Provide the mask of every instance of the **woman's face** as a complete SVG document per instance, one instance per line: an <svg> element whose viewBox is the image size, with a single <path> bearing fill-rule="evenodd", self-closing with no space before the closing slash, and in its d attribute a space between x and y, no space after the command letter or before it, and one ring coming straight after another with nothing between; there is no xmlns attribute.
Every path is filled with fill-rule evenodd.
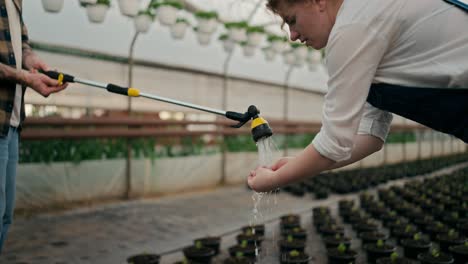
<svg viewBox="0 0 468 264"><path fill-rule="evenodd" d="M290 37L292 41L300 40L303 43L316 49L321 49L325 47L335 19L329 16L330 12L327 9L327 0L304 0L293 4L289 4L284 1L281 3L278 9L278 13L283 19L286 24L288 24L290 31Z"/></svg>

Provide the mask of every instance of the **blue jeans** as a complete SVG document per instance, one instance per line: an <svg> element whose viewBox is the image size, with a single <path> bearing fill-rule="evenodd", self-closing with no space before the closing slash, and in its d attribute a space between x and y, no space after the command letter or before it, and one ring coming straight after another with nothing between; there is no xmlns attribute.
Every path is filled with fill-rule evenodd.
<svg viewBox="0 0 468 264"><path fill-rule="evenodd" d="M4 137L0 137L0 218L0 254L4 243L8 229L12 222L15 202L15 185L16 171L18 160L19 138L17 129L13 127L10 127L8 135Z"/></svg>

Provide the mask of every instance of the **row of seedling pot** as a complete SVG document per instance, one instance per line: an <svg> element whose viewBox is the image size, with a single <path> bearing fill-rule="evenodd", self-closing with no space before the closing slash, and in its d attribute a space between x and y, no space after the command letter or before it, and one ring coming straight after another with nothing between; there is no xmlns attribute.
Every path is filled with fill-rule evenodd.
<svg viewBox="0 0 468 264"><path fill-rule="evenodd" d="M362 191L367 189L374 188L380 184L383 184L393 180L412 177L428 173L442 168L448 166L456 164L468 160L467 154L457 154L455 155L438 158L414 161L376 167L355 169L351 170L325 173L298 183L292 184L284 187L283 191L287 192L295 196L301 197L308 193L313 193L316 199L326 199L332 193L344 194Z"/></svg>

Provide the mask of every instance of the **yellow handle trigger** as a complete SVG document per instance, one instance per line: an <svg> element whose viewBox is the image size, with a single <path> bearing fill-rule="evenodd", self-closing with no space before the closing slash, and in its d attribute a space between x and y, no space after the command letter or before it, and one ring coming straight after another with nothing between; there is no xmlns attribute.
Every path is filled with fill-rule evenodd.
<svg viewBox="0 0 468 264"><path fill-rule="evenodd" d="M58 79L58 84L60 85L64 84L63 83L64 76L63 73L59 73L58 77L57 81Z"/></svg>
<svg viewBox="0 0 468 264"><path fill-rule="evenodd" d="M127 94L129 95L127 96L134 97L138 97L140 95L140 91L138 89L134 88L129 88Z"/></svg>

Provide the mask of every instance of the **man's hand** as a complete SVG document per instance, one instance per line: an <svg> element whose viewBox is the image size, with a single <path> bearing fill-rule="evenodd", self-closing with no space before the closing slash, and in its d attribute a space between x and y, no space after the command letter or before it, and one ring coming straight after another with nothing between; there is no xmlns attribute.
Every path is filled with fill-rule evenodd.
<svg viewBox="0 0 468 264"><path fill-rule="evenodd" d="M43 74L35 72L24 72L24 76L25 82L24 84L31 88L40 94L45 97L48 97L50 94L58 92L64 90L68 85L68 83L63 84L59 85L58 81L51 78Z"/></svg>
<svg viewBox="0 0 468 264"><path fill-rule="evenodd" d="M42 61L36 54L31 51L27 51L23 56L23 67L26 69L30 71L35 71L39 70L48 71L50 70L47 64Z"/></svg>
<svg viewBox="0 0 468 264"><path fill-rule="evenodd" d="M250 188L257 192L266 192L274 190L278 188L279 187L277 183L276 182L277 177L277 173L269 168L263 167L259 167L254 170L250 172L248 179L248 184Z"/></svg>

